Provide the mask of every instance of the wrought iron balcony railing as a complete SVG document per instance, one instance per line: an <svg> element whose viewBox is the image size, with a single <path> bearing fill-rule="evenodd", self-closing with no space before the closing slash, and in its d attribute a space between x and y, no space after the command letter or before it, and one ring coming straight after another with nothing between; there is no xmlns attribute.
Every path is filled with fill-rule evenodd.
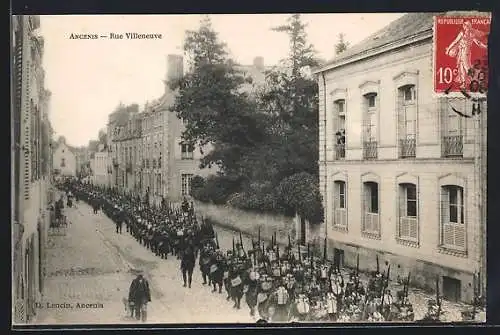
<svg viewBox="0 0 500 335"><path fill-rule="evenodd" d="M345 159L345 143L341 143L343 144L336 144L335 147L335 157L337 160L344 159Z"/></svg>
<svg viewBox="0 0 500 335"><path fill-rule="evenodd" d="M416 140L413 138L408 138L406 139L401 139L400 142L400 157L402 158L415 157L416 153Z"/></svg>
<svg viewBox="0 0 500 335"><path fill-rule="evenodd" d="M462 157L463 153L463 138L462 134L457 136L447 136L443 137L442 144L442 152L444 157Z"/></svg>
<svg viewBox="0 0 500 335"><path fill-rule="evenodd" d="M193 151L187 152L182 152L181 157L181 159L186 160L192 160L194 158Z"/></svg>
<svg viewBox="0 0 500 335"><path fill-rule="evenodd" d="M377 143L376 141L367 141L369 142L364 142L363 147L363 155L364 159L376 159L377 157L378 150Z"/></svg>

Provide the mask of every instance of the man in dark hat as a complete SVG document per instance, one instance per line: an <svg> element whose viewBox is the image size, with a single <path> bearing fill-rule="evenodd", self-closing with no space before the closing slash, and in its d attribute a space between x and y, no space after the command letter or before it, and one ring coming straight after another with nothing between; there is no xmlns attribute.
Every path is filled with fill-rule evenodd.
<svg viewBox="0 0 500 335"><path fill-rule="evenodd" d="M191 288L192 278L192 276L196 260L195 251L193 246L189 245L188 245L182 253L181 265L181 269L183 278L184 287L189 286L187 287Z"/></svg>
<svg viewBox="0 0 500 335"><path fill-rule="evenodd" d="M129 302L135 310L135 315L137 320L142 319L142 321L146 321L146 307L148 302L151 302L151 297L150 292L149 285L148 281L144 278L142 273L139 273L136 278L132 282L129 291Z"/></svg>

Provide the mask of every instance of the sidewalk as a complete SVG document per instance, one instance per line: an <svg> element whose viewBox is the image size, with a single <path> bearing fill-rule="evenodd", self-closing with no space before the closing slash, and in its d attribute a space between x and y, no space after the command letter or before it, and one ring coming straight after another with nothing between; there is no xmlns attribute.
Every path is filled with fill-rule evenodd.
<svg viewBox="0 0 500 335"><path fill-rule="evenodd" d="M40 304L37 309L35 324L84 324L121 323L129 321L125 316L122 298L127 294L128 286L133 278L126 263L110 248L96 231L95 225L89 217L81 213L79 209L66 209L66 215L71 223L68 228L65 236L49 236L47 248L47 274L44 286L44 295ZM60 304L65 306L61 308L48 308L47 304Z"/></svg>

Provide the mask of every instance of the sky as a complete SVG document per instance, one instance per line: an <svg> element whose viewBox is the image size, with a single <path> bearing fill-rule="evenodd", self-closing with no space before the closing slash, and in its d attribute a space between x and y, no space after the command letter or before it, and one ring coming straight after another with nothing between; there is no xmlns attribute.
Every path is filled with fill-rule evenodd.
<svg viewBox="0 0 500 335"><path fill-rule="evenodd" d="M41 16L40 34L45 40L43 63L46 74L45 87L52 92L49 114L56 138L64 135L69 144L76 146L87 145L89 140L96 139L99 130L105 128L108 116L120 103L127 104L138 103L141 107L148 101L158 99L163 93L167 54L183 54L182 46L186 30L197 30L202 16L192 15L77 15ZM266 65L274 65L287 56L289 46L286 34L271 31L270 28L286 23L287 14L245 14L231 15L210 15L214 29L219 33L219 38L225 42L232 58L243 65L252 64L254 57L262 56ZM318 57L328 60L334 56L334 47L339 33L345 33L345 38L352 46L403 15L394 13L387 14L371 13L367 14L302 14L302 21L307 24L308 41L315 46ZM162 34L162 39L148 40L70 39L70 34L124 34L128 32Z"/></svg>

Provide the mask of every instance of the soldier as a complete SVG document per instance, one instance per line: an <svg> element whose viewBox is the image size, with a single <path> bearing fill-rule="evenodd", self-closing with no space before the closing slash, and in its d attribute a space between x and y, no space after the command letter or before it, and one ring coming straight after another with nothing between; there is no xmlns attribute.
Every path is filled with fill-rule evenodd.
<svg viewBox="0 0 500 335"><path fill-rule="evenodd" d="M283 281L280 278L277 282L277 287L275 293L276 305L274 314L273 319L280 322L288 321L288 316L289 294L287 290L284 285Z"/></svg>
<svg viewBox="0 0 500 335"><path fill-rule="evenodd" d="M192 246L188 246L184 251L182 254L181 267L182 274L184 286L184 287L188 286L185 284L187 283L189 288L191 288L192 278L192 276L196 260L195 261L195 256L194 251Z"/></svg>

